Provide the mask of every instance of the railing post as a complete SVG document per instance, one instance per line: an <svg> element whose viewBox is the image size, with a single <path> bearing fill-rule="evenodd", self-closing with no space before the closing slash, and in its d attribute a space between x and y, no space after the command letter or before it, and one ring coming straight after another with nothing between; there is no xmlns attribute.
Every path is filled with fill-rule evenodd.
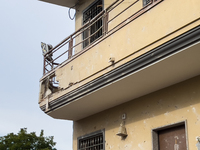
<svg viewBox="0 0 200 150"><path fill-rule="evenodd" d="M108 30L108 12L106 10L104 16L103 21L103 28L104 32L103 32L105 36Z"/></svg>
<svg viewBox="0 0 200 150"><path fill-rule="evenodd" d="M88 45L90 45L91 39L92 38L91 35L91 21L90 23L91 19L89 17L89 22L88 35L89 39L88 37Z"/></svg>
<svg viewBox="0 0 200 150"><path fill-rule="evenodd" d="M70 37L69 46L68 55L68 59L72 57L72 51L73 47L72 49L73 45L73 40L72 36Z"/></svg>
<svg viewBox="0 0 200 150"><path fill-rule="evenodd" d="M45 75L45 71L46 63L45 64L46 59L44 55L43 60L43 75Z"/></svg>
<svg viewBox="0 0 200 150"><path fill-rule="evenodd" d="M52 71L54 67L54 60L51 60L50 62L51 68Z"/></svg>

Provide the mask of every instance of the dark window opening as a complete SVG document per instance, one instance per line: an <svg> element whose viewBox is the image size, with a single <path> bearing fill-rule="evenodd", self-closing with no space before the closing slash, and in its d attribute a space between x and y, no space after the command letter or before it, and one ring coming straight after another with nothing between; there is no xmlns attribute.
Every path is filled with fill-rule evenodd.
<svg viewBox="0 0 200 150"><path fill-rule="evenodd" d="M145 6L149 4L149 2L150 4L152 0L143 0L143 6Z"/></svg>
<svg viewBox="0 0 200 150"><path fill-rule="evenodd" d="M83 48L84 48L97 39L102 36L102 19L95 20L95 23L93 24L83 32ZM97 0L99 1L96 1L83 12L83 24L85 24L99 14L103 9L103 1L101 0Z"/></svg>
<svg viewBox="0 0 200 150"><path fill-rule="evenodd" d="M78 138L78 150L105 150L104 146L105 148L104 142L105 144L104 140L105 142L104 137L104 130L101 130L96 132L83 136Z"/></svg>

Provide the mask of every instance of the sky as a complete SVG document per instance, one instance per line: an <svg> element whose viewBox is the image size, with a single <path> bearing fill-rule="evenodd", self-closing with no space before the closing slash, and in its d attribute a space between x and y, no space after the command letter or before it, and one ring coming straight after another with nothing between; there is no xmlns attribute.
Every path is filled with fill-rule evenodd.
<svg viewBox="0 0 200 150"><path fill-rule="evenodd" d="M54 46L71 34L74 30L74 20L70 20L68 14L68 8L63 7L35 0L0 0L0 68L0 77L1 81L0 92L0 137L12 132L17 134L21 128L27 128L27 132L35 132L38 136L42 128L44 131L44 136L54 136L54 141L57 142L56 147L59 150L72 150L72 137L73 125L72 121L53 119L40 110L38 103L39 91L39 81L42 76L43 58L40 43L43 42L50 44Z"/></svg>

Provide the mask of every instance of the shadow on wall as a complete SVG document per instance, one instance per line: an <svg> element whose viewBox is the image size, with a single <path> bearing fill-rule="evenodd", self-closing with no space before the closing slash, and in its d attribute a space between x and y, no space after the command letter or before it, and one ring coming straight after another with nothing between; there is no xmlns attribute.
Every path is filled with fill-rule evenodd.
<svg viewBox="0 0 200 150"><path fill-rule="evenodd" d="M78 121L74 121L74 140L76 140L78 135L80 136L105 128L105 131L112 130L118 130L119 126L122 121L122 114L126 113L127 117L125 121L125 125L129 131L129 124L131 126L131 130L134 130L133 125L136 125L138 122L147 129L151 129L156 128L158 124L166 123L170 124L175 120L179 121L188 119L190 114L195 112L195 108L192 106L200 102L200 76L198 76L193 78L152 93L123 104L99 113ZM196 125L200 120L200 118L196 118ZM143 123L146 122L146 125Z"/></svg>

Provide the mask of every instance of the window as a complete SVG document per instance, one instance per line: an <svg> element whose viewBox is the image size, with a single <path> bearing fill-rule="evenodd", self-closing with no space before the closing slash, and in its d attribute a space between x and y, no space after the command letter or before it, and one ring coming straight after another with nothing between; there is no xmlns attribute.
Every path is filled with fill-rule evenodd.
<svg viewBox="0 0 200 150"><path fill-rule="evenodd" d="M78 138L78 150L105 150L105 146L104 142L105 144L104 133L105 131L103 130L101 130L96 132L83 136Z"/></svg>
<svg viewBox="0 0 200 150"><path fill-rule="evenodd" d="M145 6L149 4L149 2L150 4L152 0L143 0L143 6Z"/></svg>
<svg viewBox="0 0 200 150"><path fill-rule="evenodd" d="M187 145L186 138L187 140L185 126L185 122L181 122L173 125L167 126L157 129L153 130L153 150L187 150Z"/></svg>
<svg viewBox="0 0 200 150"><path fill-rule="evenodd" d="M83 40L84 40L83 44L83 48L84 48L89 45L89 44L93 42L101 36L102 36L102 18L99 19L94 21L94 23L91 23L92 25L86 29L83 33ZM103 2L102 0L98 0L96 1L89 6L83 13L83 24L85 24L99 14L103 9Z"/></svg>

